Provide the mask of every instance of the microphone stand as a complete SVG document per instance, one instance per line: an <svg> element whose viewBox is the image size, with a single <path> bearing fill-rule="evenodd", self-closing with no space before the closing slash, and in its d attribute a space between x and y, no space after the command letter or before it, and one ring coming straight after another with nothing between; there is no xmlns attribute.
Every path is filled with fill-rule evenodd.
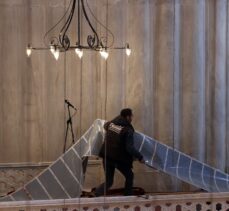
<svg viewBox="0 0 229 211"><path fill-rule="evenodd" d="M67 125L67 129L66 130L64 144L63 153L65 153L66 149L67 139L69 127L70 127L71 134L72 138L72 144L76 143L75 142L74 136L73 127L72 117L70 111L70 107L72 107L71 104L65 101L67 105L68 113L68 120L66 121Z"/></svg>

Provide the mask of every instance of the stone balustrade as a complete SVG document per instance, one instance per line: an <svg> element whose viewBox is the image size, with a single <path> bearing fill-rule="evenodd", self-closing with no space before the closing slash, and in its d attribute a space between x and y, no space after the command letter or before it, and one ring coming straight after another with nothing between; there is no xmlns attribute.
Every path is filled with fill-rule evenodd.
<svg viewBox="0 0 229 211"><path fill-rule="evenodd" d="M102 210L113 211L144 211L148 210L153 211L229 211L229 193L195 193L193 194L184 194L162 195L141 196L137 197L136 196L128 197L110 197L88 198L81 198L62 200L33 201L11 202L4 202L0 203L0 210L9 211L98 211Z"/></svg>

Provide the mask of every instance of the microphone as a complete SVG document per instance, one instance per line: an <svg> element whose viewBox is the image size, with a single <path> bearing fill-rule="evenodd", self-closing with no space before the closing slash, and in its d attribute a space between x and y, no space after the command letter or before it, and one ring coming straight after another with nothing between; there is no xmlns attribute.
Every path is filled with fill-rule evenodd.
<svg viewBox="0 0 229 211"><path fill-rule="evenodd" d="M69 106L73 108L73 109L77 111L77 109L66 99L65 98L65 103Z"/></svg>

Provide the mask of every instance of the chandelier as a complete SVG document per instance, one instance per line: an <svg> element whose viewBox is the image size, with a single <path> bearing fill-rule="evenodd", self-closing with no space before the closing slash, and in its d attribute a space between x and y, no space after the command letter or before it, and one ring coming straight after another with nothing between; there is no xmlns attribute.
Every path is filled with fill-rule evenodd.
<svg viewBox="0 0 229 211"><path fill-rule="evenodd" d="M84 51L88 50L95 51L99 52L102 58L107 59L109 55L109 50L125 50L127 56L130 56L131 50L128 43L122 47L113 47L114 41L114 36L112 32L103 24L98 20L92 12L91 8L89 7L88 0L71 0L64 14L54 26L45 33L44 37L44 41L45 47L34 47L30 44L27 45L26 52L27 56L30 57L33 50L50 50L56 60L58 60L59 56L61 52L65 52L70 50L74 50L77 55L80 59L83 57ZM87 36L87 44L82 44L81 31L81 11L85 18L86 22L89 26L92 32L91 34ZM73 45L68 35L68 31L73 19L75 11L77 7L77 13L76 11L77 19L77 39ZM87 14L85 6L85 1L88 10L93 18L106 30L107 37L99 36L96 30L93 26ZM59 33L57 36L53 36L47 41L47 37L56 27L61 25ZM108 35L110 35L112 42L108 45ZM61 24L65 18L64 24Z"/></svg>

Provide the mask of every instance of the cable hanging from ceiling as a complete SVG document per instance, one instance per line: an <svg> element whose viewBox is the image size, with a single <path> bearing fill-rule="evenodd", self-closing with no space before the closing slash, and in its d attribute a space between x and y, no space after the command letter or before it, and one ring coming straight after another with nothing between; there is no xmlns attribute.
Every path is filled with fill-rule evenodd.
<svg viewBox="0 0 229 211"><path fill-rule="evenodd" d="M63 16L59 19L57 23L46 32L44 36L44 43L45 47L35 47L31 45L33 44L28 44L26 51L28 57L30 57L33 50L50 50L56 60L58 60L61 52L65 52L70 50L74 50L77 55L80 59L83 57L84 51L88 50L95 51L99 52L102 58L107 59L109 55L109 50L125 50L127 56L130 56L131 50L127 42L125 46L119 47L114 47L114 34L103 24L98 20L92 11L87 0L71 0ZM99 36L94 26L93 26L87 13L88 10L90 14L93 18L101 27L105 29L107 33L111 36L111 40L112 40L110 44L108 44L108 38L101 36ZM87 35L87 43L83 44L81 36L81 26L82 22L80 16L81 12L82 12L87 24L91 30L92 34ZM74 45L68 35L68 31L72 23L73 18L76 11L77 7L77 27L76 40ZM58 35L50 37L47 44L48 35L61 24L66 16L67 16L66 20L63 25L62 25ZM86 10L85 3L86 2L87 10Z"/></svg>

